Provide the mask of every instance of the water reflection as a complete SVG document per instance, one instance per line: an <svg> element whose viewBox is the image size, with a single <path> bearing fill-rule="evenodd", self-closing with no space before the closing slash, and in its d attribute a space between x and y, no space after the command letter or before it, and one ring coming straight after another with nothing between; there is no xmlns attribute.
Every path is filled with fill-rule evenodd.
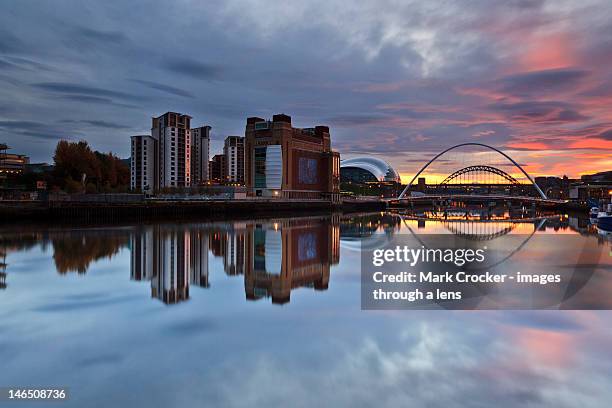
<svg viewBox="0 0 612 408"><path fill-rule="evenodd" d="M244 275L246 299L253 300L271 298L272 303L289 303L291 290L301 287L309 287L319 291L327 289L331 265L339 263L339 216L327 218L302 218L263 222L241 222L218 225L210 224L174 226L168 225L146 226L133 231L130 236L131 256L131 278L137 281L151 281L151 295L167 304L177 303L189 299L189 285L209 288L209 252L215 257L222 257L225 274L232 276Z"/></svg>
<svg viewBox="0 0 612 408"><path fill-rule="evenodd" d="M111 258L119 252L121 248L128 246L128 237L124 234L118 233L112 230L71 230L67 231L53 232L50 237L54 252L53 258L56 266L56 270L61 274L76 272L80 274L86 273L90 264L103 258Z"/></svg>
<svg viewBox="0 0 612 408"><path fill-rule="evenodd" d="M246 300L270 299L271 303L282 304L290 301L292 291L298 288L308 288L323 292L329 286L331 266L340 263L340 250L357 251L363 248L379 247L398 233L409 233L417 237L424 234L452 234L464 239L476 241L495 240L509 234L519 234L530 236L536 233L569 233L596 237L599 245L610 245L610 238L599 235L586 217L548 214L496 212L479 213L469 210L436 211L428 210L343 215L337 214L325 217L303 217L283 219L191 224L162 224L117 228L51 229L28 232L7 230L0 233L0 289L7 289L9 269L6 258L10 252L25 251L39 244L44 250L51 249L55 269L60 275L72 272L84 275L92 264L102 259L110 259L126 247L130 252L130 278L134 281L150 282L151 296L167 304L174 304L190 299L190 285L210 289L210 265L213 258L221 258L225 275L235 278L242 276Z"/></svg>
<svg viewBox="0 0 612 408"><path fill-rule="evenodd" d="M0 290L0 384L9 386L30 384L68 386L71 396L65 407L114 406L152 407L181 406L282 406L286 404L344 406L402 406L411 400L414 406L500 406L607 407L612 397L609 386L612 336L609 311L371 312L360 311L359 253L352 249L409 233L408 226L426 242L429 234L480 231L481 224L466 225L461 219L450 225L434 220L394 212L327 217L174 225L66 229L38 227L0 230L0 256L7 290ZM534 234L570 234L610 251L610 241L594 234L585 218L560 216L549 218L541 228L537 222L516 222L504 237L491 238L488 242ZM54 241L80 236L102 249L81 253L79 244L54 245ZM610 294L610 280L604 276L583 288L583 292L605 284ZM273 300L291 300L290 307L272 307ZM485 227L506 230L508 219ZM68 273L60 273L56 259L76 258L60 263ZM258 302L246 301L250 293L264 296ZM164 298L179 304L165 307ZM542 258L549 253L542 247Z"/></svg>
<svg viewBox="0 0 612 408"><path fill-rule="evenodd" d="M340 237L339 218L335 216L324 221L315 219L301 220L286 220L269 225L261 224L253 224L249 226L247 236L245 290L247 299L254 300L270 297L273 303L286 303L290 301L290 294L293 289L300 287L309 287L315 290L326 290L329 284L330 266L340 263Z"/></svg>
<svg viewBox="0 0 612 408"><path fill-rule="evenodd" d="M6 259L6 252L4 249L0 249L0 289L6 289L6 266L7 268Z"/></svg>

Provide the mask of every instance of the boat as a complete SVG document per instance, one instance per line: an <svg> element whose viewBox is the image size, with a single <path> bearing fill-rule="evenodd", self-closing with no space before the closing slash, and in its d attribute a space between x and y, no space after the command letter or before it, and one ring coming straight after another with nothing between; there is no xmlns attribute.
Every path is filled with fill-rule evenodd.
<svg viewBox="0 0 612 408"><path fill-rule="evenodd" d="M598 211L597 222L597 227L600 232L605 233L612 233L612 203L609 203L603 210Z"/></svg>

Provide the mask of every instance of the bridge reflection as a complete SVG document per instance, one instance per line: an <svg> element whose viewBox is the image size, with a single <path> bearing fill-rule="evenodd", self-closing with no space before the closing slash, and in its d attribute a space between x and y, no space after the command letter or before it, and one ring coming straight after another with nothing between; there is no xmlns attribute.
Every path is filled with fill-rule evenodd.
<svg viewBox="0 0 612 408"><path fill-rule="evenodd" d="M364 248L381 247L398 233L433 234L444 233L458 235L469 240L493 240L507 234L526 234L547 230L576 232L582 235L591 235L603 240L586 218L560 216L549 218L544 225L539 222L544 215L529 213L491 212L487 213L463 209L447 211L426 210L375 213L192 224L163 224L116 228L44 229L33 227L29 230L6 229L0 230L0 290L10 288L10 266L12 253L29 251L37 246L45 253L50 251L57 274L64 275L72 273L85 274L100 260L109 259L129 250L131 280L150 284L150 296L167 304L174 304L189 300L193 286L208 290L216 284L210 279L211 271L220 271L230 279L243 280L244 298L250 301L265 300L278 304L290 302L292 291L301 288L324 292L329 286L332 267L340 262L340 251L358 251Z"/></svg>

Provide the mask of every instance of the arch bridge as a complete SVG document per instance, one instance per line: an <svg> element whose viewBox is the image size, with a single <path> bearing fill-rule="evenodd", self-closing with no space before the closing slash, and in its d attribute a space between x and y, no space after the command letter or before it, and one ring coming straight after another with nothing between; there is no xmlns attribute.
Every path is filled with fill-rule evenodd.
<svg viewBox="0 0 612 408"><path fill-rule="evenodd" d="M426 163L415 175L398 197L399 200L406 199L406 195L410 190L415 180L434 162L443 155L452 150L467 146L473 146L482 147L497 153L507 160L522 173L535 189L539 195L539 200L548 200L546 195L524 169L521 165L504 152L496 148L486 144L473 142L463 143L452 146L439 153ZM454 180L460 179L464 175L474 173L486 173L500 177L506 181L511 185L515 186L522 185L514 177L504 171L492 166L484 165L477 165L473 166L468 166L454 172L444 179L441 185L448 186ZM509 197L501 195L483 196L493 199L503 199ZM437 194L437 196L443 197L444 195ZM467 194L464 196L472 196ZM530 197L523 197L527 199Z"/></svg>
<svg viewBox="0 0 612 408"><path fill-rule="evenodd" d="M445 185L450 184L451 181L458 179L462 176L466 174L475 173L487 173L498 176L511 184L516 185L520 184L516 179L504 171L494 167L486 165L477 165L475 166L468 166L454 172L443 180L440 184Z"/></svg>

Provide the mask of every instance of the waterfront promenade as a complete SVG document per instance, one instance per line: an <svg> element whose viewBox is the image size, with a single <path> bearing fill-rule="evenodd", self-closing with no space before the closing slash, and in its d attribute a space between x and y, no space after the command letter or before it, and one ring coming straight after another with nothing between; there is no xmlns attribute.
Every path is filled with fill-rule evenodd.
<svg viewBox="0 0 612 408"><path fill-rule="evenodd" d="M318 213L338 211L350 212L361 211L380 211L386 209L386 202L379 200L345 200L341 202L333 202L329 200L267 199L260 198L244 199L194 199L166 198L162 199L123 200L119 201L113 199L103 200L13 201L0 201L0 221L5 223L29 221L60 222L81 222L151 220L160 219L205 218L222 219L230 216L235 218L297 213Z"/></svg>

